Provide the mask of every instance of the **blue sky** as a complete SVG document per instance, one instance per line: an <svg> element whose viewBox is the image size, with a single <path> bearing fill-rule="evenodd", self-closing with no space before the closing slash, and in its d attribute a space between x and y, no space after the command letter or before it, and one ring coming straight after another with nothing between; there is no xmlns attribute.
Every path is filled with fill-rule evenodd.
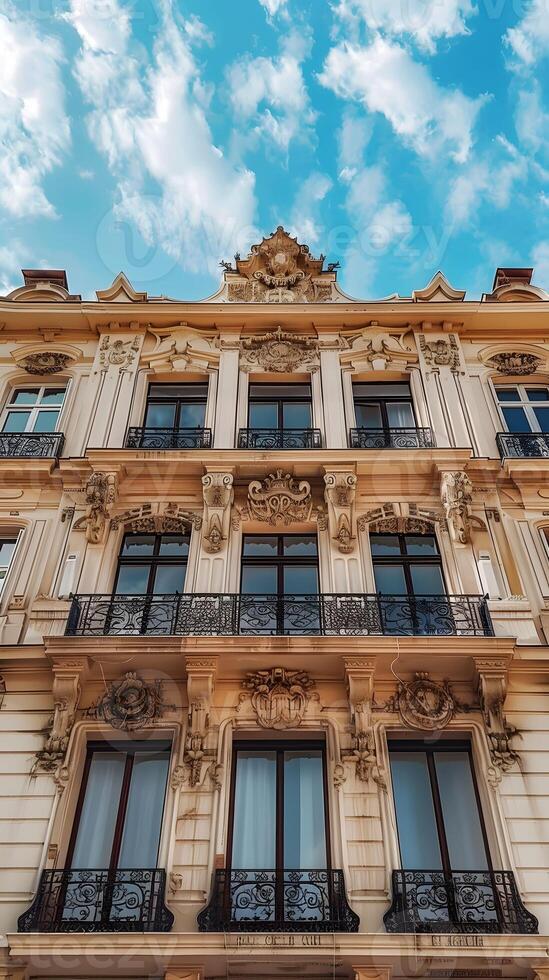
<svg viewBox="0 0 549 980"><path fill-rule="evenodd" d="M196 299L212 294L220 280L219 260L242 253L281 223L313 250L341 262L340 283L353 297L373 299L422 287L439 267L471 299L490 289L496 265L535 265L535 283L549 288L549 0L144 0L0 0L0 291L19 285L21 266L66 268L71 289L89 299L122 268L137 288L174 297Z"/></svg>

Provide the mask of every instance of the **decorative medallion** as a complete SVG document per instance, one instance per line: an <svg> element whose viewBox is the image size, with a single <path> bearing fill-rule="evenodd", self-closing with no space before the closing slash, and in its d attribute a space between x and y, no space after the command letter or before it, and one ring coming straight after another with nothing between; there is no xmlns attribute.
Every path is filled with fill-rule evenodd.
<svg viewBox="0 0 549 980"><path fill-rule="evenodd" d="M174 707L163 702L162 697L162 680L156 680L149 685L134 672L127 672L123 678L112 682L99 700L87 710L88 716L105 721L116 729L131 731L151 725L163 715L165 709Z"/></svg>
<svg viewBox="0 0 549 980"><path fill-rule="evenodd" d="M263 670L247 674L242 686L250 695L251 703L261 727L268 729L282 730L299 726L305 714L309 701L313 698L318 700L318 694L312 692L314 683L305 671L291 671L281 667L275 667L269 670ZM247 694L241 694L240 701L244 700Z"/></svg>
<svg viewBox="0 0 549 980"><path fill-rule="evenodd" d="M454 334L450 334L447 338L442 338L432 341L427 341L423 334L419 334L419 344L425 362L428 367L435 370L442 366L448 366L454 373L460 370L460 358L458 342Z"/></svg>
<svg viewBox="0 0 549 980"><path fill-rule="evenodd" d="M498 371L498 374L515 376L529 375L535 373L543 362L540 358L530 353L524 352L503 352L492 355L486 362L488 366Z"/></svg>
<svg viewBox="0 0 549 980"><path fill-rule="evenodd" d="M410 683L400 683L397 692L386 706L391 710L398 711L403 722L409 727L422 730L438 730L447 726L460 706L456 701L453 695L448 681L444 681L442 685L431 680L427 672L417 672L415 676L415 680Z"/></svg>
<svg viewBox="0 0 549 980"><path fill-rule="evenodd" d="M64 353L51 351L45 351L28 354L22 359L18 361L18 365L30 374L34 375L43 376L57 373L66 369L68 364L73 360L70 356Z"/></svg>
<svg viewBox="0 0 549 980"><path fill-rule="evenodd" d="M270 524L274 526L299 522L305 522L310 520L313 507L310 484L305 481L297 481L289 474L283 474L282 470L278 469L275 474L271 474L262 481L253 481L249 484L247 504L250 518Z"/></svg>
<svg viewBox="0 0 549 980"><path fill-rule="evenodd" d="M241 369L247 372L255 370L259 367L266 371L278 373L291 373L298 370L313 371L318 368L319 348L318 342L314 339L283 332L279 326L275 332L245 338L238 343L241 353Z"/></svg>

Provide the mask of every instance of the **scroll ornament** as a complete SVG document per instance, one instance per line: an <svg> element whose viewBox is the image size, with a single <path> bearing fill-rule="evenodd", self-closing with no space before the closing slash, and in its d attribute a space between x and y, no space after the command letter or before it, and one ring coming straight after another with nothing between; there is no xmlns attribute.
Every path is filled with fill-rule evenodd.
<svg viewBox="0 0 549 980"><path fill-rule="evenodd" d="M252 481L249 485L247 502L250 518L275 526L300 522L310 521L313 506L310 485L307 481L297 481L289 474L284 474L279 468L275 473L268 476L262 481Z"/></svg>
<svg viewBox="0 0 549 980"><path fill-rule="evenodd" d="M260 726L267 729L282 730L299 726L304 716L311 698L318 700L318 694L313 691L314 683L306 672L297 670L291 671L281 667L275 667L268 670L263 670L247 674L242 686L247 693L241 694L239 704L249 695L252 706Z"/></svg>

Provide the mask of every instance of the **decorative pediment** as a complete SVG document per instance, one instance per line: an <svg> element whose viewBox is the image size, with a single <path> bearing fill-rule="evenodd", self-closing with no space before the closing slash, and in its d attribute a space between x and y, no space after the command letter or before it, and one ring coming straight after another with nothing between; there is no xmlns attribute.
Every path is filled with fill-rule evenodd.
<svg viewBox="0 0 549 980"><path fill-rule="evenodd" d="M427 285L422 289L412 291L412 300L415 302L462 302L466 294L465 290L454 289L448 281L441 271L437 271Z"/></svg>
<svg viewBox="0 0 549 980"><path fill-rule="evenodd" d="M540 302L549 300L549 294L541 288L532 285L531 281L533 273L533 268L508 268L498 267L495 274L492 292L483 296L484 302Z"/></svg>
<svg viewBox="0 0 549 980"><path fill-rule="evenodd" d="M269 372L282 373L292 373L299 370L311 372L317 370L319 365L319 342L313 338L283 332L279 326L274 332L246 337L240 340L237 345L240 352L240 366L243 371L249 372L261 369Z"/></svg>
<svg viewBox="0 0 549 980"><path fill-rule="evenodd" d="M310 521L313 507L310 484L306 481L297 481L289 473L285 474L280 469L268 476L262 481L253 481L249 484L247 504L247 512L250 519L267 523L273 526Z"/></svg>
<svg viewBox="0 0 549 980"><path fill-rule="evenodd" d="M282 226L278 226L274 233L253 246L247 257L243 259L237 253L234 266L227 262L222 262L226 299L231 302L290 303L327 302L342 298L335 285L338 263L330 263L324 268L325 256L313 257L308 248L289 235Z"/></svg>
<svg viewBox="0 0 549 980"><path fill-rule="evenodd" d="M172 371L181 372L189 371L210 372L218 369L220 353L219 347L215 346L218 335L216 331L200 331L190 327L185 322L174 326L149 328L149 332L155 337L155 344L153 351L142 354L142 361L148 365L152 371L159 374Z"/></svg>
<svg viewBox="0 0 549 980"><path fill-rule="evenodd" d="M115 278L109 287L103 290L96 290L97 300L101 302L115 302L119 303L126 302L146 302L148 298L147 291L141 292L135 290L123 272L120 272Z"/></svg>
<svg viewBox="0 0 549 980"><path fill-rule="evenodd" d="M202 516L194 512L188 511L173 503L169 503L165 505L158 505L161 509L153 511L152 504L145 504L140 507L129 510L112 518L111 528L116 529L122 525L129 532L140 533L164 534L171 533L186 533L193 527L199 529L202 524Z"/></svg>
<svg viewBox="0 0 549 980"><path fill-rule="evenodd" d="M401 370L411 363L417 362L418 358L417 350L411 348L404 341L404 335L412 336L407 326L399 335L379 331L377 322L360 330L345 335L347 347L341 354L341 362L343 366L351 366L355 371L382 370L388 369L389 365L394 365L393 369Z"/></svg>
<svg viewBox="0 0 549 980"><path fill-rule="evenodd" d="M82 353L79 349L68 345L50 345L46 348L42 345L26 345L11 352L12 356L17 365L31 375L44 376L64 371L80 357Z"/></svg>
<svg viewBox="0 0 549 980"><path fill-rule="evenodd" d="M541 347L526 345L502 350L500 345L482 349L478 355L479 359L491 369L504 376L526 376L535 373L540 370L545 370L547 358L547 353Z"/></svg>

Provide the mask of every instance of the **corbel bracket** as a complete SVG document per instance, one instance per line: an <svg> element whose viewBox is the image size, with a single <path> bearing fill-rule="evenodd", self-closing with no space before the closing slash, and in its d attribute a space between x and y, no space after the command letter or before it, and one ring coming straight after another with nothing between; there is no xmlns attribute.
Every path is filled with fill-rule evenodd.
<svg viewBox="0 0 549 980"><path fill-rule="evenodd" d="M477 678L479 700L485 725L492 764L497 776L510 769L520 758L518 752L511 747L511 739L519 732L507 721L504 711L507 687L510 658L493 660L474 657L474 661Z"/></svg>
<svg viewBox="0 0 549 980"><path fill-rule="evenodd" d="M374 692L375 658L343 658L353 730L352 736L353 756L355 760L357 777L362 781L367 782L372 779L380 786L385 787L385 779L378 762L372 723L372 707Z"/></svg>
<svg viewBox="0 0 549 980"><path fill-rule="evenodd" d="M36 753L36 758L33 768L33 774L40 771L55 773L62 767L68 746L70 734L75 721L81 692L81 678L89 668L88 658L83 658L53 661L53 681L52 688L54 707L54 712L47 730L44 747Z"/></svg>
<svg viewBox="0 0 549 980"><path fill-rule="evenodd" d="M203 521L203 545L205 550L210 553L218 553L222 550L229 533L231 508L234 500L233 479L233 472L207 471L202 478L204 508Z"/></svg>
<svg viewBox="0 0 549 980"><path fill-rule="evenodd" d="M188 726L185 742L184 761L188 771L189 785L193 787L200 783L203 763L205 756L205 743L209 725L209 720L218 662L218 657L203 658L187 657L186 661L187 687L189 710Z"/></svg>
<svg viewBox="0 0 549 980"><path fill-rule="evenodd" d="M328 513L328 524L330 536L336 544L340 552L347 554L353 553L356 541L355 503L357 478L353 470L325 470L324 480L325 486L325 497Z"/></svg>

